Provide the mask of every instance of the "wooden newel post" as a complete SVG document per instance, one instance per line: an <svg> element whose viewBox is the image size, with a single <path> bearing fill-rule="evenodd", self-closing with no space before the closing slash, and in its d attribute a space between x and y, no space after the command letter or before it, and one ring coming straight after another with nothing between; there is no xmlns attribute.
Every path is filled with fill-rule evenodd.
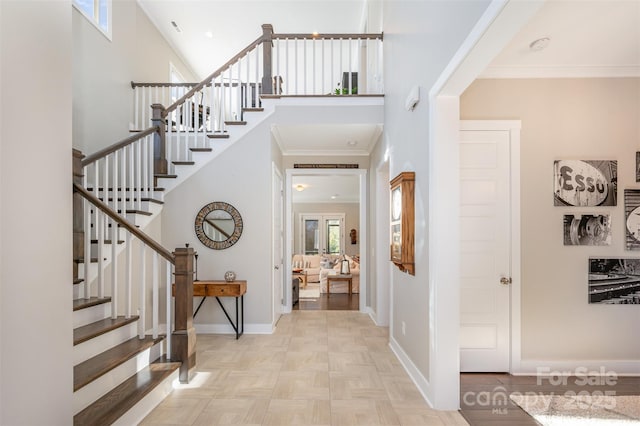
<svg viewBox="0 0 640 426"><path fill-rule="evenodd" d="M175 261L175 329L172 335L172 352L171 359L182 362L179 372L179 379L181 383L188 383L190 378L190 372L195 367L196 361L196 333L193 324L193 275L194 255L195 253L193 248L178 248L174 251Z"/></svg>
<svg viewBox="0 0 640 426"><path fill-rule="evenodd" d="M273 94L272 73L272 46L273 26L270 24L262 24L263 34L263 63L262 94Z"/></svg>
<svg viewBox="0 0 640 426"><path fill-rule="evenodd" d="M151 104L152 112L152 125L157 126L159 130L154 135L154 174L168 174L168 169L165 148L166 144L165 129L163 114L165 107L161 104Z"/></svg>
<svg viewBox="0 0 640 426"><path fill-rule="evenodd" d="M78 262L75 260L82 258L84 255L84 207L82 195L74 192L73 197L73 277L74 281L78 279ZM72 151L72 166L73 182L83 186L83 181L82 160L84 156L81 151L74 149ZM95 193L97 195L97 189Z"/></svg>

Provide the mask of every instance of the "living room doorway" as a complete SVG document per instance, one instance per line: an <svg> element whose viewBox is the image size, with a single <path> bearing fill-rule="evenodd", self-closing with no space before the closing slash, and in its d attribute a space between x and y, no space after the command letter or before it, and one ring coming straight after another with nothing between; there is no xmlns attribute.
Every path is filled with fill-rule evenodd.
<svg viewBox="0 0 640 426"><path fill-rule="evenodd" d="M286 169L285 194L286 235L285 240L285 276L291 276L292 286L288 288L287 305L290 310L363 310L366 293L366 274L362 274L366 236L366 216L364 211L366 203L366 170L352 169ZM295 278L300 279L297 288L293 282Z"/></svg>

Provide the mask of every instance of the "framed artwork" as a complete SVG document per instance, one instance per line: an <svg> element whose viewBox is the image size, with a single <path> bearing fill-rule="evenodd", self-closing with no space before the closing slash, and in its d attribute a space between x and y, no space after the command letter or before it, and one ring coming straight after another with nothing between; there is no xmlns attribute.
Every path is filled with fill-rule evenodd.
<svg viewBox="0 0 640 426"><path fill-rule="evenodd" d="M640 189L624 189L625 230L626 236L626 250L640 250Z"/></svg>
<svg viewBox="0 0 640 426"><path fill-rule="evenodd" d="M554 165L554 206L578 206L582 207L605 206L617 206L617 161L613 160L555 160Z"/></svg>
<svg viewBox="0 0 640 426"><path fill-rule="evenodd" d="M640 259L636 258L589 258L588 289L589 304L631 304L640 305Z"/></svg>
<svg viewBox="0 0 640 426"><path fill-rule="evenodd" d="M582 246L606 246L611 244L611 223L609 214L569 214L564 215L563 230L564 245L569 246L581 245Z"/></svg>
<svg viewBox="0 0 640 426"><path fill-rule="evenodd" d="M402 271L415 276L414 249L415 238L414 231L415 227L414 192L415 172L402 172L390 182L390 217L390 260Z"/></svg>

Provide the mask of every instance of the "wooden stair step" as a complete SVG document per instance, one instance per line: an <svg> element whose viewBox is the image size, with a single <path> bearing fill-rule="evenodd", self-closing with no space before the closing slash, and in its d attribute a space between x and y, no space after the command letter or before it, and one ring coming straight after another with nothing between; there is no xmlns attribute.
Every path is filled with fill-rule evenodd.
<svg viewBox="0 0 640 426"><path fill-rule="evenodd" d="M131 191L162 191L165 189L163 188L154 187L153 189L149 188L141 188L143 189L135 188L131 188L128 187L124 188L124 192ZM91 187L86 187L87 191L93 192L95 188ZM98 192L102 192L105 190L104 187L99 187L97 188ZM114 191L113 187L109 187L108 186L107 191ZM116 191L120 191L119 192L123 190L123 188L116 188Z"/></svg>
<svg viewBox="0 0 640 426"><path fill-rule="evenodd" d="M77 311L102 304L108 303L111 301L111 297L100 298L96 297L92 297L88 299L73 299L73 311Z"/></svg>
<svg viewBox="0 0 640 426"><path fill-rule="evenodd" d="M142 197L139 201L145 202L149 202L159 204L164 204L164 202L159 200L147 197ZM125 200L126 202L137 202L138 200L137 198L133 198L133 201L132 201L130 197L126 197ZM107 202L112 202L115 200L111 197L109 197ZM117 202L122 202L122 198L117 198ZM98 197L100 200L104 202L104 198L102 197Z"/></svg>
<svg viewBox="0 0 640 426"><path fill-rule="evenodd" d="M211 152L214 150L211 148L190 148L190 151L193 152Z"/></svg>
<svg viewBox="0 0 640 426"><path fill-rule="evenodd" d="M73 333L74 337L74 346L101 335L134 322L138 320L139 316L132 316L128 319L123 316L120 316L115 319L107 318L81 327L74 329Z"/></svg>
<svg viewBox="0 0 640 426"><path fill-rule="evenodd" d="M84 257L79 257L81 258L74 259L74 262L79 264L84 263ZM98 263L98 258L96 257L91 257L90 259L90 263Z"/></svg>
<svg viewBox="0 0 640 426"><path fill-rule="evenodd" d="M193 161L172 161L172 164L177 165L195 165L195 162Z"/></svg>
<svg viewBox="0 0 640 426"><path fill-rule="evenodd" d="M264 110L264 108L260 107L247 107L242 109L243 112L263 112Z"/></svg>
<svg viewBox="0 0 640 426"><path fill-rule="evenodd" d="M102 376L145 350L162 341L165 336L160 336L154 339L152 336L147 336L143 339L140 339L136 336L93 357L74 366L74 392Z"/></svg>
<svg viewBox="0 0 640 426"><path fill-rule="evenodd" d="M93 425L107 425L113 423L130 409L180 367L180 363L172 362L164 362L160 358L153 363L146 367L136 374L132 376L89 406L74 416L74 426Z"/></svg>
<svg viewBox="0 0 640 426"><path fill-rule="evenodd" d="M127 215L128 214L137 214L145 216L152 216L153 214L154 213L142 210L133 209L130 209L126 210ZM120 214L120 211L119 212Z"/></svg>
<svg viewBox="0 0 640 426"><path fill-rule="evenodd" d="M154 174L154 177L157 178L166 178L173 179L177 178L177 175L173 174Z"/></svg>
<svg viewBox="0 0 640 426"><path fill-rule="evenodd" d="M77 278L79 279L75 279L73 283L74 285L83 283L84 281L84 279L83 279Z"/></svg>
<svg viewBox="0 0 640 426"><path fill-rule="evenodd" d="M207 134L207 137L211 139L227 139L231 136L227 133L213 133L211 134Z"/></svg>
<svg viewBox="0 0 640 426"><path fill-rule="evenodd" d="M226 126L227 125L232 125L230 126L237 125L245 125L248 123L245 121L225 121Z"/></svg>
<svg viewBox="0 0 640 426"><path fill-rule="evenodd" d="M106 239L105 241L104 239L104 244L111 244L112 242L112 240L110 239ZM92 239L91 242L91 244L97 244L98 242L98 240L96 239ZM118 240L117 243L118 244L122 244L126 241L122 240Z"/></svg>

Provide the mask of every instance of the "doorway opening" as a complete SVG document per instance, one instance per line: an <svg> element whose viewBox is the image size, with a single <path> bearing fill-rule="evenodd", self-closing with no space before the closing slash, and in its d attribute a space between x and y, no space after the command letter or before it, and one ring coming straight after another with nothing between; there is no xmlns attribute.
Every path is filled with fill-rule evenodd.
<svg viewBox="0 0 640 426"><path fill-rule="evenodd" d="M286 200L285 204L286 224L285 277L287 282L292 282L287 299L289 310L364 310L366 296L366 274L364 270L366 242L366 170L340 169L288 169L286 177Z"/></svg>

